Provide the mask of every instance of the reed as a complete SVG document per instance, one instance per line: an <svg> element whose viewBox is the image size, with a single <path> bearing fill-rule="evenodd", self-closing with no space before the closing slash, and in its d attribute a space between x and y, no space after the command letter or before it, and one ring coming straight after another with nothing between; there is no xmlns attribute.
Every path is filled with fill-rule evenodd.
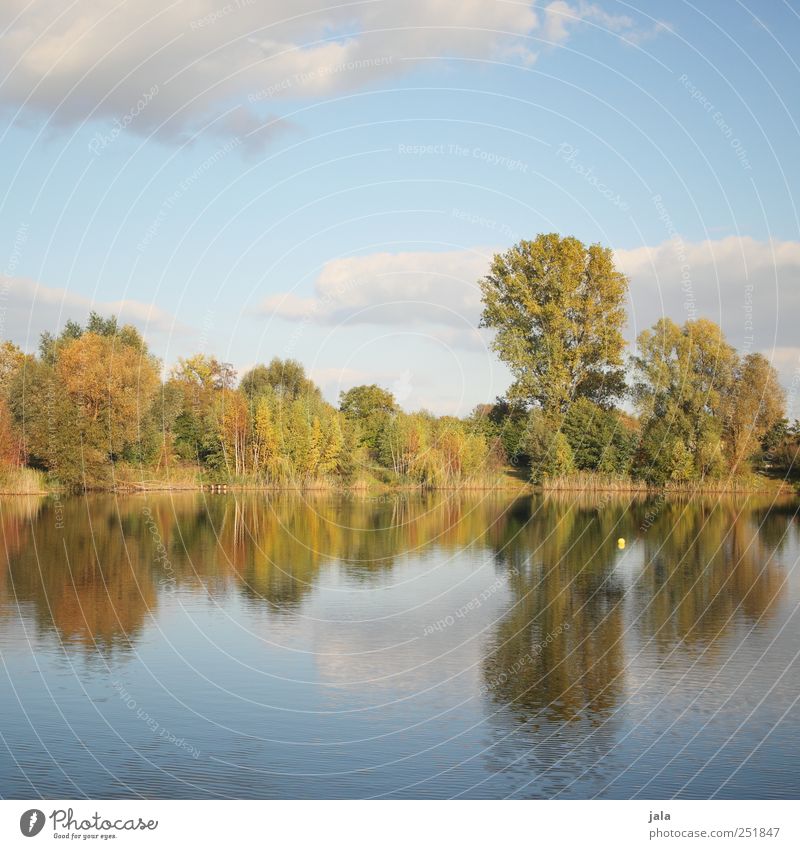
<svg viewBox="0 0 800 849"><path fill-rule="evenodd" d="M753 493L779 490L774 481L755 475L748 475L724 479L706 479L698 481L670 481L663 485L649 484L645 481L622 475L609 475L592 472L579 472L563 476L548 478L536 485L535 489L542 492L576 491L589 492L621 492L666 493L672 495L685 495Z"/></svg>
<svg viewBox="0 0 800 849"><path fill-rule="evenodd" d="M194 490L199 489L202 471L199 466L185 465L176 465L164 470L158 476L150 477L147 473L151 471L130 465L115 464L113 484L110 488L115 491L127 492L166 491Z"/></svg>
<svg viewBox="0 0 800 849"><path fill-rule="evenodd" d="M41 471L21 466L12 466L0 469L0 493L5 494L25 495L46 494L52 491L52 487L48 486L46 475Z"/></svg>
<svg viewBox="0 0 800 849"><path fill-rule="evenodd" d="M646 492L650 489L646 482L622 475L603 474L591 472L579 472L563 476L547 478L537 485L537 489L544 492L561 491L583 491L590 492L605 491L628 492Z"/></svg>

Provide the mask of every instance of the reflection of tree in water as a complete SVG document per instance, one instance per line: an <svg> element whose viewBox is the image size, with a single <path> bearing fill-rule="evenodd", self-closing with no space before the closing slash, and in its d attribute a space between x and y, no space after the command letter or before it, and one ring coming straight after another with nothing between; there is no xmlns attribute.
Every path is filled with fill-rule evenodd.
<svg viewBox="0 0 800 849"><path fill-rule="evenodd" d="M44 499L38 496L18 496L7 498L0 496L0 531L2 532L3 548L4 555L13 555L29 540L28 531L31 523L35 520L43 505Z"/></svg>
<svg viewBox="0 0 800 849"><path fill-rule="evenodd" d="M499 495L407 494L377 498L328 494L268 494L209 496L192 493L114 498L107 496L64 499L59 522L53 500L4 499L0 519L9 563L0 581L4 609L14 609L14 595L44 629L55 629L62 639L92 647L126 646L136 638L166 587L183 592L239 593L274 612L295 609L309 595L322 569L332 563L351 582L374 582L406 557L484 548L493 551L498 568L507 572L515 601L494 635L484 670L485 682L497 681L503 671L519 666L517 674L487 688L493 698L523 719L544 708L553 716L568 719L588 704L595 717L614 706L621 684L619 585L613 571L617 536L642 540L646 563L635 585L642 618L640 625L667 649L678 640L709 640L732 611L753 621L770 609L784 573L769 555L780 543L794 513L758 506L663 503L654 511L651 503L590 496L509 499ZM529 661L530 648L553 636Z"/></svg>
<svg viewBox="0 0 800 849"><path fill-rule="evenodd" d="M619 537L642 542L643 559L633 589L634 615L646 638L653 637L665 651L680 643L709 642L741 620L751 625L770 613L783 593L784 572L777 560L795 511L764 507L758 500L741 501L712 499L610 502L596 509L563 497L543 499L525 521L520 515L508 521L508 539L494 538L499 566L511 570L510 586L516 601L494 635L485 667L485 681L496 682L504 669L520 668L520 672L488 690L510 708L541 709L551 702L550 692L584 693L588 705L614 701L591 685L596 681L613 693L615 669L624 669L615 635L622 633L622 588L611 568L619 555L615 541ZM530 650L567 621L571 628L554 639L532 662L522 662ZM557 709L567 719L575 699L557 698ZM528 687L542 678L538 687Z"/></svg>
<svg viewBox="0 0 800 849"><path fill-rule="evenodd" d="M303 497L284 495L224 499L224 514L220 525L219 545L245 593L282 609L293 607L302 601L312 588L321 567L336 562L350 580L370 582L391 569L400 558L411 555L423 556L432 549L456 550L473 545L483 545L487 529L504 520L508 499L489 497L478 500L439 494L415 497L401 496L377 499L324 495Z"/></svg>
<svg viewBox="0 0 800 849"><path fill-rule="evenodd" d="M496 769L509 769L531 780L530 795L551 795L564 785L566 772L559 764L565 762L573 773L582 765L589 768L611 745L614 723L608 721L624 693L624 677L622 588L612 569L617 555L616 540L627 521L624 501L599 511L589 504L560 497L539 501L525 526L504 545L498 556L504 568L510 568L509 586L514 600L492 636L483 667L483 695L489 697L494 741L486 756ZM519 758L519 733L528 736L530 747L525 757Z"/></svg>
<svg viewBox="0 0 800 849"><path fill-rule="evenodd" d="M490 698L492 742L485 755L495 768L528 775L530 795L553 795L585 770L603 769L602 756L613 748L618 721L614 711L624 706L626 658L623 638L631 616L641 615L637 625L665 651L692 641L711 641L718 632L734 627L737 617L750 624L769 614L781 592L783 572L775 561L776 547L782 546L790 518L780 510L759 509L756 503L696 501L688 504L664 499L607 500L597 508L597 500L564 496L534 500L528 515L512 510L505 539L496 537L498 567L507 572L514 602L492 635L483 666L482 696ZM624 583L615 565L623 556L615 544L618 537L642 542L643 555L636 553L637 576L631 590L635 604L623 606ZM527 735L531 749L520 759L519 734Z"/></svg>
<svg viewBox="0 0 800 849"><path fill-rule="evenodd" d="M766 546L771 550L779 552L784 548L793 531L797 530L797 524L799 507L795 498L779 502L760 505L756 499L753 505L753 520L759 528L759 535Z"/></svg>
<svg viewBox="0 0 800 849"><path fill-rule="evenodd" d="M485 687L493 698L523 720L541 712L549 719L563 721L572 719L588 705L595 716L612 706L622 685L619 637L622 631L621 608L616 606L622 592L611 571L616 549L614 534L609 532L622 516L623 508L599 514L591 509L567 506L554 499L545 499L531 516L527 524L499 553L502 562L511 565L509 585L515 600L493 636L484 667Z"/></svg>
<svg viewBox="0 0 800 849"><path fill-rule="evenodd" d="M739 622L751 626L763 617L768 617L783 594L785 574L777 559L783 546L790 519L782 510L763 510L758 501L709 500L698 502L666 503L644 538L644 567L636 586L637 614L641 614L639 625L647 638L652 637L661 650L670 651L679 643L699 647L711 644Z"/></svg>
<svg viewBox="0 0 800 849"><path fill-rule="evenodd" d="M398 559L410 555L424 556L435 548L456 551L471 545L487 545L487 532L502 522L510 500L494 495L471 497L437 494L372 498L331 494L262 494L208 497L181 493L126 497L92 496L63 499L63 521L57 521L53 502L43 502L38 517L4 512L3 528L8 542L10 566L8 574L22 603L31 603L40 627L57 629L61 638L91 647L126 646L140 632L147 613L156 607L163 588L218 593L234 590L274 611L291 611L309 595L322 567L336 562L351 580L370 582L393 567Z"/></svg>
<svg viewBox="0 0 800 849"><path fill-rule="evenodd" d="M4 498L0 497L0 534L2 534L2 555L0 555L0 617L7 618L12 609L5 604L6 600L13 602L13 586L9 586L9 565L12 559L24 548L30 544L30 526L37 516L43 504L43 499L39 497L20 497Z"/></svg>
<svg viewBox="0 0 800 849"><path fill-rule="evenodd" d="M143 568L143 545L135 535L123 536L120 532L112 499L76 499L64 500L62 516L52 501L45 502L29 526L30 540L15 553L9 555L7 592L13 592L22 606L32 605L38 626L44 631L55 629L62 641L104 650L113 646L126 647L140 632L146 615L155 603L157 595L152 577L147 568ZM87 526L87 515L91 515L91 527Z"/></svg>

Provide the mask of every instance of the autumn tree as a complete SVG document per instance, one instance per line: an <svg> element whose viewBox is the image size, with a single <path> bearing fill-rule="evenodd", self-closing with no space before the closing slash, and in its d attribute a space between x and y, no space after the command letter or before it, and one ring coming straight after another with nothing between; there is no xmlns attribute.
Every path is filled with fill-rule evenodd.
<svg viewBox="0 0 800 849"><path fill-rule="evenodd" d="M529 461L526 436L529 412L521 402L510 402L505 398L498 398L495 403L478 405L473 411L468 420L472 431L481 434L492 447L492 452L503 456L504 460L515 466L526 466Z"/></svg>
<svg viewBox="0 0 800 849"><path fill-rule="evenodd" d="M422 455L429 448L430 435L421 416L398 413L388 420L378 436L378 460L401 478L413 475Z"/></svg>
<svg viewBox="0 0 800 849"><path fill-rule="evenodd" d="M242 393L224 387L216 396L214 406L215 428L222 451L222 457L226 471L230 474L243 477L248 471L248 441L250 422L247 402Z"/></svg>
<svg viewBox="0 0 800 849"><path fill-rule="evenodd" d="M535 408L530 411L525 436L525 449L530 460L531 478L533 482L540 483L548 479L569 475L575 470L574 454L566 435L560 430L553 428L551 420L542 409Z"/></svg>
<svg viewBox="0 0 800 849"><path fill-rule="evenodd" d="M260 364L248 371L242 378L240 384L241 391L251 400L255 399L265 394L274 393L277 397L287 400L295 400L303 396L322 397L319 388L307 377L304 367L298 361L291 359L282 360L274 357L268 365Z"/></svg>
<svg viewBox="0 0 800 849"><path fill-rule="evenodd" d="M547 234L530 241L523 240L503 254L495 255L488 275L480 281L483 303L481 326L495 330L494 349L510 369L515 379L509 391L509 399L541 407L550 420L559 420L575 398L584 397L605 406L624 393L623 349L625 344L621 331L626 321L625 302L628 286L627 278L615 268L611 250L598 245L586 246L576 238Z"/></svg>
<svg viewBox="0 0 800 849"><path fill-rule="evenodd" d="M642 441L637 465L640 474L653 482L712 478L736 472L757 449L761 440L783 414L783 394L774 371L760 354L749 354L742 359L728 342L719 326L708 320L687 321L682 327L665 317L638 337L636 354L632 359L634 374L633 394L642 420Z"/></svg>
<svg viewBox="0 0 800 849"><path fill-rule="evenodd" d="M345 447L345 441L340 421L340 417L334 410L328 418L325 425L324 440L320 449L319 471L322 476L334 474L342 470L341 460Z"/></svg>
<svg viewBox="0 0 800 849"><path fill-rule="evenodd" d="M627 472L635 447L635 435L618 411L605 409L586 398L579 398L569 407L562 424L562 431L572 451L575 468L579 470L594 471L610 474L619 474Z"/></svg>
<svg viewBox="0 0 800 849"><path fill-rule="evenodd" d="M374 384L357 386L340 393L339 409L347 419L358 427L361 444L365 446L373 456L377 456L380 451L381 434L383 430L400 409L392 393Z"/></svg>
<svg viewBox="0 0 800 849"><path fill-rule="evenodd" d="M12 386L17 376L24 368L26 360L25 355L20 348L9 341L5 341L0 346L0 466L19 466L24 460L24 452L23 443L20 432L14 420L10 405L10 399Z"/></svg>
<svg viewBox="0 0 800 849"><path fill-rule="evenodd" d="M8 404L5 398L0 398L0 473L8 467L21 465L23 458L22 441L19 435Z"/></svg>
<svg viewBox="0 0 800 849"><path fill-rule="evenodd" d="M67 333L53 340L43 339L43 358L28 365L17 377L11 394L13 412L33 461L49 471L63 484L91 486L110 482L113 463L126 458L126 453L142 440L142 422L147 421L159 386L158 364L135 329L127 326L119 328L114 321L101 326L102 334L84 330L73 323L68 323Z"/></svg>
<svg viewBox="0 0 800 849"><path fill-rule="evenodd" d="M219 438L218 417L218 398L224 391L233 389L237 374L231 365L204 354L198 354L187 358L180 358L170 374L169 385L181 396L180 409L174 421L174 445L176 453L181 459L216 466L225 465L224 450Z"/></svg>
<svg viewBox="0 0 800 849"><path fill-rule="evenodd" d="M762 441L783 419L785 404L785 394L779 383L777 372L761 353L749 353L735 366L733 391L725 418L725 433L728 444L732 471L736 471L757 452Z"/></svg>
<svg viewBox="0 0 800 849"><path fill-rule="evenodd" d="M255 474L270 479L277 479L280 473L279 450L279 441L272 410L272 406L266 397L260 397L255 405L253 419L252 460L252 467Z"/></svg>
<svg viewBox="0 0 800 849"><path fill-rule="evenodd" d="M176 426L183 407L183 394L173 380L162 384L149 413L142 419L142 433L140 442L130 448L128 454L131 460L139 465L150 465L157 471L167 470L178 458L176 448Z"/></svg>
<svg viewBox="0 0 800 849"><path fill-rule="evenodd" d="M171 379L175 380L189 391L195 393L234 388L236 373L230 363L225 363L204 354L197 354L187 358L179 358L177 365L171 371Z"/></svg>
<svg viewBox="0 0 800 849"><path fill-rule="evenodd" d="M26 358L22 350L17 346L9 341L4 341L0 346L0 396L7 398L11 383L17 371L24 366Z"/></svg>
<svg viewBox="0 0 800 849"><path fill-rule="evenodd" d="M103 336L87 331L79 338L62 347L58 352L54 370L57 384L64 389L76 412L84 451L97 457L101 465L122 458L126 449L140 441L142 423L150 412L159 384L158 365L135 336L124 342L120 337Z"/></svg>

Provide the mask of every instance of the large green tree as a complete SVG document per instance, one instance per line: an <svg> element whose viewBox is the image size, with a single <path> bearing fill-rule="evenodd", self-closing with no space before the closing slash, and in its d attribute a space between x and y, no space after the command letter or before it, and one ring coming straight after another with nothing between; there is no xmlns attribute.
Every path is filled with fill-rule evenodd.
<svg viewBox="0 0 800 849"><path fill-rule="evenodd" d="M359 431L359 440L376 458L380 451L382 434L399 410L398 406L392 393L376 384L356 386L340 393L340 410L348 420L356 425Z"/></svg>
<svg viewBox="0 0 800 849"><path fill-rule="evenodd" d="M639 474L654 481L699 479L733 474L746 466L770 430L783 416L784 396L775 371L762 355L753 353L741 357L727 341L719 326L706 319L687 321L682 327L664 317L637 339L637 353L632 359L635 375L633 393L642 420L643 435L638 464Z"/></svg>
<svg viewBox="0 0 800 849"><path fill-rule="evenodd" d="M643 331L637 339L637 353L632 359L634 370L633 394L643 425L642 450L639 457L639 474L657 484L669 480L688 480L722 475L724 468L722 419L729 406L737 361L736 352L727 342L721 329L709 320L688 321L681 327L668 318L662 318L651 329Z"/></svg>
<svg viewBox="0 0 800 849"><path fill-rule="evenodd" d="M181 358L171 371L167 386L169 390L168 397L178 396L178 413L173 417L171 428L172 448L180 459L205 464L224 465L224 451L219 439L217 423L218 399L221 394L233 388L236 374L231 365L204 354L198 354L185 359Z"/></svg>
<svg viewBox="0 0 800 849"><path fill-rule="evenodd" d="M540 408L534 408L529 414L525 435L526 451L530 462L531 478L536 484L551 478L555 478L571 474L575 469L574 455L566 435L560 430L554 429L547 415Z"/></svg>
<svg viewBox="0 0 800 849"><path fill-rule="evenodd" d="M623 351L625 343L621 331L626 321L625 302L629 281L615 266L611 250L599 245L586 246L576 238L546 233L531 241L521 241L505 253L494 256L489 273L480 283L484 307L480 325L497 331L492 345L515 377L508 398L540 406L550 419L559 419L576 398L585 397L605 406L624 393Z"/></svg>
<svg viewBox="0 0 800 849"><path fill-rule="evenodd" d="M266 394L274 393L277 397L289 400L294 400L302 396L313 397L321 397L320 390L306 374L304 367L297 360L273 358L268 365L259 364L248 371L242 378L240 388L251 402Z"/></svg>
<svg viewBox="0 0 800 849"><path fill-rule="evenodd" d="M618 411L605 409L584 398L580 398L570 406L562 425L562 430L573 452L575 468L579 470L594 471L617 474L627 472L630 460L635 449L635 435L626 424L622 416Z"/></svg>
<svg viewBox="0 0 800 849"><path fill-rule="evenodd" d="M761 353L750 353L740 360L736 368L733 394L725 420L725 430L733 470L739 469L744 464L759 450L761 443L783 419L785 404L785 394L779 383L777 372Z"/></svg>

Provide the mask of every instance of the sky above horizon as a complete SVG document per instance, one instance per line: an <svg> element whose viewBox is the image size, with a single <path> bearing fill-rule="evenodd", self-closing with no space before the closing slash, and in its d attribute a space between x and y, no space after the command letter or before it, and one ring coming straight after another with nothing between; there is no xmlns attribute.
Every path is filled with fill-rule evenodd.
<svg viewBox="0 0 800 849"><path fill-rule="evenodd" d="M376 382L394 391L405 408L463 415L506 391L510 375L490 349L491 334L479 328L479 282L494 253L541 232L557 232L610 246L631 280L627 340L664 315L678 322L701 315L720 322L733 345L768 355L787 387L789 416L800 417L800 220L793 195L799 177L800 2L681 2L494 2L490 0L374 0L327 5L306 0L186 0L179 2L5 0L0 8L0 197L0 336L34 351L40 334L97 310L138 326L166 367L197 351L231 362L239 372L277 356L299 359L332 402L351 385Z"/></svg>

